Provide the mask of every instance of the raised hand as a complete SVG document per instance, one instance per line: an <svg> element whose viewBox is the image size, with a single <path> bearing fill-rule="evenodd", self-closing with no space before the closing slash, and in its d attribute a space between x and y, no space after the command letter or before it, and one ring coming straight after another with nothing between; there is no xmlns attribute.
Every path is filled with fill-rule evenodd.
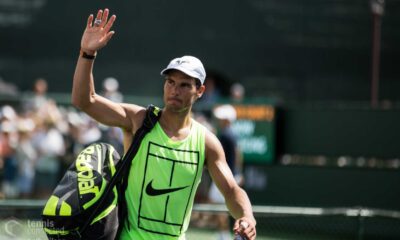
<svg viewBox="0 0 400 240"><path fill-rule="evenodd" d="M98 50L102 48L107 44L114 34L116 32L110 30L116 18L115 14L108 18L109 14L109 10L104 8L104 11L100 9L97 14L96 19L92 14L88 17L87 24L82 37L81 42L81 49L85 52L91 54L95 54Z"/></svg>

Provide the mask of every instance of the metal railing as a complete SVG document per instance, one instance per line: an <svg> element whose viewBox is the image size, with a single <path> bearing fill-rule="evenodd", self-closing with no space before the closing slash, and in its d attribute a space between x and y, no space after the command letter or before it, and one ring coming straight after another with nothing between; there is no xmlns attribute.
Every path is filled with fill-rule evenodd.
<svg viewBox="0 0 400 240"><path fill-rule="evenodd" d="M253 209L257 222L258 239L355 239L359 240L370 239L400 239L400 211L359 207L304 207L282 206L268 206L254 205ZM44 200L0 200L0 220L17 219L33 219L40 220L40 214L45 202ZM195 204L193 208L194 215L202 214L208 217L210 224L213 215L220 213L228 212L225 205L206 204ZM216 232L215 225L209 224L201 228ZM193 219L190 228L196 229L198 219Z"/></svg>

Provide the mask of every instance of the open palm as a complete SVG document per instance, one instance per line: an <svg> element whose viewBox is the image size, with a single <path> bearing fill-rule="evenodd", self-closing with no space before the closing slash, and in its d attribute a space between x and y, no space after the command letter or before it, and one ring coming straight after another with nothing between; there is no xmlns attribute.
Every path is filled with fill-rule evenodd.
<svg viewBox="0 0 400 240"><path fill-rule="evenodd" d="M105 46L111 38L115 32L110 30L117 16L113 15L108 19L109 11L108 9L103 10L99 10L97 14L95 22L93 24L94 16L91 14L88 18L86 27L81 40L81 49L85 51L91 52L95 52Z"/></svg>

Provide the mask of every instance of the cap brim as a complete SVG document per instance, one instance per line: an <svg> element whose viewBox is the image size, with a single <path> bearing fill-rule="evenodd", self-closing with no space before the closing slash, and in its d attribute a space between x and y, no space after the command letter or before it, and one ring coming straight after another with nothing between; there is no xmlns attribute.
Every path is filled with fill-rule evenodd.
<svg viewBox="0 0 400 240"><path fill-rule="evenodd" d="M201 81L203 85L203 83L199 76L195 74L194 74L186 69L182 68L178 66L176 67L172 67L166 68L161 71L161 75L165 75L167 71L172 70L178 70L184 73L189 76L200 80L200 83Z"/></svg>

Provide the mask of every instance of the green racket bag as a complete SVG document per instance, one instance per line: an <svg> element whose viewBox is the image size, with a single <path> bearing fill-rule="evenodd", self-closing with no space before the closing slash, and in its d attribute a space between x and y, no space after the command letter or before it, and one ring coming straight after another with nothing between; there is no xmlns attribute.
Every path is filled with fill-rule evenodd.
<svg viewBox="0 0 400 240"><path fill-rule="evenodd" d="M43 210L42 216L43 226L45 232L50 240L89 239L114 240L119 233L119 223L125 219L127 212L124 196L127 185L128 176L131 162L138 150L141 142L144 137L154 126L161 115L160 109L150 104L146 111L146 116L141 127L136 132L131 145L121 160L119 153L110 145L105 143L96 143L89 146L82 150L74 162L68 169L48 200Z"/></svg>
<svg viewBox="0 0 400 240"><path fill-rule="evenodd" d="M89 146L80 152L75 161L68 169L48 200L43 210L42 216L44 229L49 239L114 239L118 229L118 215L117 211L118 193L116 185L112 192L104 198L100 207L99 200L103 195L107 185L116 171L116 166L120 158L119 154L111 145L103 143L97 143ZM96 207L98 213L90 224L90 227L81 235L80 231Z"/></svg>

